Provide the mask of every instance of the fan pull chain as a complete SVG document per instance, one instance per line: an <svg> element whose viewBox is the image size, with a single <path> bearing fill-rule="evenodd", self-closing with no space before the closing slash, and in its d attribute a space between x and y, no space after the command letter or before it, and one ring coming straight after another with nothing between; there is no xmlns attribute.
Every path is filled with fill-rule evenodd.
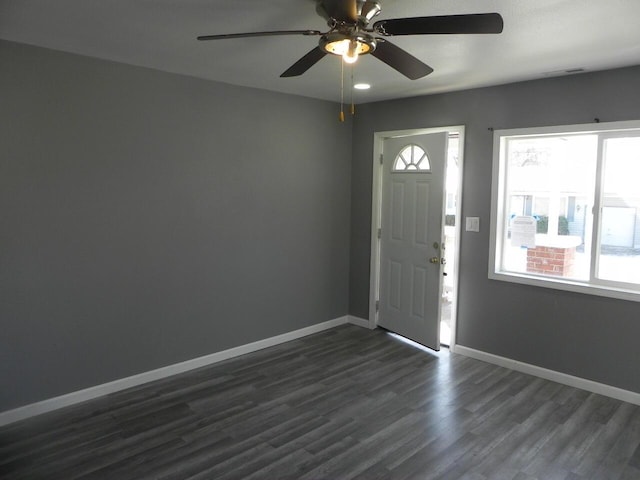
<svg viewBox="0 0 640 480"><path fill-rule="evenodd" d="M353 69L353 65L351 65L351 78L350 93L351 103L350 112L353 117L355 115L354 94L354 82Z"/></svg>
<svg viewBox="0 0 640 480"><path fill-rule="evenodd" d="M345 121L344 112L344 63L341 59L341 101L339 119L340 123Z"/></svg>

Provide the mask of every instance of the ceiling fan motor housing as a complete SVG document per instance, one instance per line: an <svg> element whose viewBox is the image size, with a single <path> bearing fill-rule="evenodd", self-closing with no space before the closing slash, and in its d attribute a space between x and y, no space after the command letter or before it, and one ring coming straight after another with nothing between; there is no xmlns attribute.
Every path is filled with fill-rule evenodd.
<svg viewBox="0 0 640 480"><path fill-rule="evenodd" d="M351 24L366 27L371 20L381 12L381 6L378 0L352 0L348 1L342 0L316 0L316 12L329 23L332 27L336 24Z"/></svg>
<svg viewBox="0 0 640 480"><path fill-rule="evenodd" d="M331 31L320 38L319 48L326 53L343 56L350 50L352 54L359 55L371 53L376 49L376 39L365 31L370 21L381 12L381 6L377 0L356 0L352 1L336 0L318 0L317 11L328 20Z"/></svg>
<svg viewBox="0 0 640 480"><path fill-rule="evenodd" d="M358 22L361 26L366 27L373 18L380 14L381 10L381 4L377 1L363 1L358 3Z"/></svg>

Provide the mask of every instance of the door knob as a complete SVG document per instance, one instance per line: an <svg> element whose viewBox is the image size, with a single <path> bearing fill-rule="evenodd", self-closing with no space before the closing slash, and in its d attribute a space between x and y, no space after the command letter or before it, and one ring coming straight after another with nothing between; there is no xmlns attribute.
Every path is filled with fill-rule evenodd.
<svg viewBox="0 0 640 480"><path fill-rule="evenodd" d="M429 262L433 264L437 264L440 263L440 258L436 256L429 258Z"/></svg>

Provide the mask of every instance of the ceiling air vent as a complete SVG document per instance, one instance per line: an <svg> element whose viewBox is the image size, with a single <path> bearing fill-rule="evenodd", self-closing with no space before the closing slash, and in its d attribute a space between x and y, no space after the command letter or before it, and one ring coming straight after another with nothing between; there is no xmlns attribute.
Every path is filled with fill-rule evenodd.
<svg viewBox="0 0 640 480"><path fill-rule="evenodd" d="M573 74L582 73L586 71L585 68L571 68L569 69L552 71L543 73L544 76L557 76Z"/></svg>

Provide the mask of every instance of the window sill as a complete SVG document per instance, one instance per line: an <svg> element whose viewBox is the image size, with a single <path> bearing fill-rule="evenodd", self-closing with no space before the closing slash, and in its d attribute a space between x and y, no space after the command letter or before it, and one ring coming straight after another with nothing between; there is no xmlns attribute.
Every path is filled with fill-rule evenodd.
<svg viewBox="0 0 640 480"><path fill-rule="evenodd" d="M490 271L488 276L490 280L494 280L520 284L584 294L588 295L605 297L630 301L640 302L640 291L631 290L603 285L597 285L585 282L564 279L558 280L551 278L511 272L496 272Z"/></svg>

